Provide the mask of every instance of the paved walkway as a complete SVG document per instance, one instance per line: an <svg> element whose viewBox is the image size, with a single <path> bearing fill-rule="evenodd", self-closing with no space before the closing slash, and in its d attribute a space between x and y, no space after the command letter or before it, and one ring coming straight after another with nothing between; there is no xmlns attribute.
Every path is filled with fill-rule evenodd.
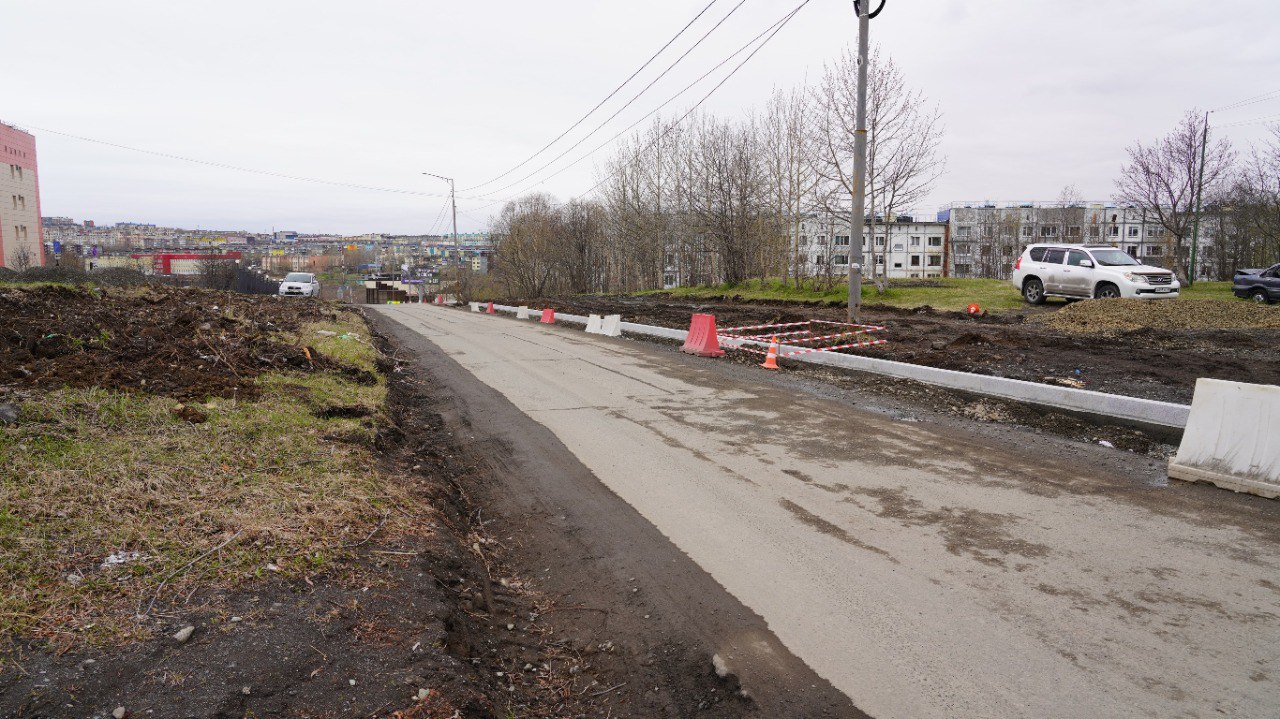
<svg viewBox="0 0 1280 719"><path fill-rule="evenodd" d="M1105 475L1072 450L999 446L962 430L900 421L758 381L746 366L738 379L656 346L429 305L373 307L421 334L556 435L604 484L637 510L743 603L759 613L785 645L868 713L880 719L936 717L1270 717L1280 712L1280 532L1269 506L1249 512L1253 498L1219 503L1204 488L1143 486Z"/></svg>

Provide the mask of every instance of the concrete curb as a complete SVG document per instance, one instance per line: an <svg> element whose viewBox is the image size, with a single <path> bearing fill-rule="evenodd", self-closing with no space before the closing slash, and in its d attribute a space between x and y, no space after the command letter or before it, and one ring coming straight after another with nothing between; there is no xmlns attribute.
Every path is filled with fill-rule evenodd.
<svg viewBox="0 0 1280 719"><path fill-rule="evenodd" d="M1113 420L1164 433L1179 433L1186 427L1191 408L1185 405L987 375L981 375L850 354L813 352L786 358L791 360L894 377L959 391ZM621 331L628 333L684 341L688 333L682 330L622 322ZM721 338L722 347L735 347L744 345L767 346L765 342ZM588 317L556 314L556 320L586 325ZM495 305L496 310L514 314L516 307ZM783 345L781 351L807 349L803 347Z"/></svg>

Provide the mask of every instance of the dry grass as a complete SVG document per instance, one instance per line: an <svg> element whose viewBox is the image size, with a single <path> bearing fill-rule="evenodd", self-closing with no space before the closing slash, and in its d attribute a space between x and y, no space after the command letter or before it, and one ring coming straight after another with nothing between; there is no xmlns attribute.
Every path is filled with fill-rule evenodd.
<svg viewBox="0 0 1280 719"><path fill-rule="evenodd" d="M1055 313L1037 316L1033 319L1060 331L1087 334L1102 334L1149 328L1163 330L1229 330L1280 329L1280 307L1260 305L1241 300L1195 299L1178 299L1170 300L1113 299L1081 301L1068 306Z"/></svg>
<svg viewBox="0 0 1280 719"><path fill-rule="evenodd" d="M406 520L392 508L407 505L406 496L375 469L373 446L378 411L386 395L385 383L359 384L336 375L286 372L259 376L262 398L250 403L222 399L195 406L208 420L194 425L176 416L174 399L93 389L65 389L28 397L17 425L0 427L0 634L67 642L114 640L147 634L137 617L195 589L231 586L273 574L298 579L321 571L376 530L396 534ZM360 319L349 315L340 324L304 328L299 334L314 348L373 372L377 354ZM334 406L369 408L372 416L325 419L320 411ZM313 336L317 329L360 335L362 342ZM127 559L116 565L103 564L111 556Z"/></svg>

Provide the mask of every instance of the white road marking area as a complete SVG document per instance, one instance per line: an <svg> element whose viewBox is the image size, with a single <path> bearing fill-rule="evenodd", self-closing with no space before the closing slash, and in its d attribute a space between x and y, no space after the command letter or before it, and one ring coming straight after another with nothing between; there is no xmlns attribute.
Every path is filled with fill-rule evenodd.
<svg viewBox="0 0 1280 719"><path fill-rule="evenodd" d="M747 366L738 381L679 358L662 349L556 328L425 305L373 307L419 332L553 433L606 485L643 515L744 604L761 614L783 644L877 719L944 717L1240 717L1273 718L1280 714L1280 567L1275 511L1246 512L1248 499L1217 503L1212 494L1183 486L1145 487L1104 475L1074 455L1012 451L956 429L904 422L754 381Z"/></svg>

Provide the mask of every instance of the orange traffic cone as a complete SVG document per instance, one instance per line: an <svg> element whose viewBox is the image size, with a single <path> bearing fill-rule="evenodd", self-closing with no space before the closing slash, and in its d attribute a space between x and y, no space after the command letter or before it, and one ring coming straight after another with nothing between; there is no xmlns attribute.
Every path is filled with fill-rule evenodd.
<svg viewBox="0 0 1280 719"><path fill-rule="evenodd" d="M779 350L779 342L776 336L772 338L766 357L765 362L760 365L764 369L776 370L780 369L777 363L777 359Z"/></svg>

